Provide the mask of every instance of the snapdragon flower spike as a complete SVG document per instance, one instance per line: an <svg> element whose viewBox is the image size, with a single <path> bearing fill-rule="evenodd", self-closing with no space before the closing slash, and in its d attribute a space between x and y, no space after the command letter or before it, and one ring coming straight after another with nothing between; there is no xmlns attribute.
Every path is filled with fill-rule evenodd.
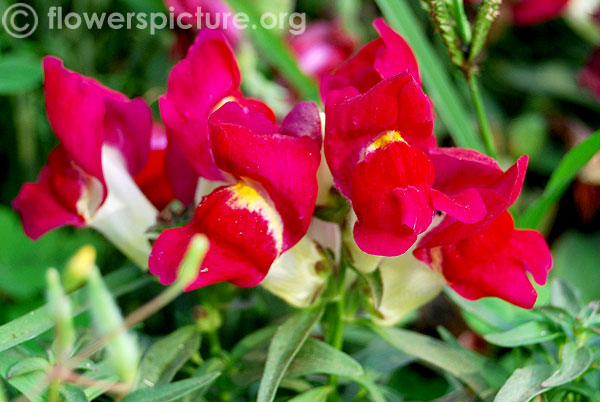
<svg viewBox="0 0 600 402"><path fill-rule="evenodd" d="M195 42L189 49L186 57L175 66L169 76L167 93L159 99L160 111L170 140L177 149L167 152L175 154L179 153L185 157L186 161L198 175L210 180L220 181L224 179L224 175L215 163L209 140L208 116L226 102L233 100L246 106L255 108L266 114L270 114L274 120L273 112L260 101L244 98L239 90L240 82L240 73L231 47L221 32L205 29L199 32ZM167 171L178 170L169 163L178 163L176 158L167 158ZM173 184L177 196L179 196L177 189L185 186ZM169 174L171 178L176 181L178 176Z"/></svg>
<svg viewBox="0 0 600 402"><path fill-rule="evenodd" d="M90 222L107 197L107 185L103 163L103 150L109 148L116 149L119 155L117 163L122 163L126 174L133 175L140 171L146 162L149 150L152 120L150 109L142 99L130 100L124 95L105 87L96 81L66 69L61 60L54 57L47 57L43 59L45 96L48 119L54 132L61 142L51 153L36 183L25 183L13 204L23 222L25 233L35 240L48 231L64 225L84 226Z"/></svg>
<svg viewBox="0 0 600 402"><path fill-rule="evenodd" d="M259 284L268 272L271 265L278 256L296 244L305 234L310 223L318 191L316 174L320 161L320 123L318 109L314 104L303 102L294 108L279 127L275 124L271 113L263 114L258 110L230 101L210 116L210 139L217 167L232 178L232 184L218 188L202 199L191 222L186 226L164 231L155 242L149 261L150 271L166 285L176 280L178 266L192 236L197 233L204 233L210 241L209 250L199 271L198 278L185 290L191 290L222 281L228 281L238 286L249 287Z"/></svg>
<svg viewBox="0 0 600 402"><path fill-rule="evenodd" d="M412 50L406 41L386 24L382 17L374 20L373 25L380 37L368 43L360 49L358 53L337 69L332 75L323 77L321 84L321 93L323 100L327 99L327 94L333 90L338 90L348 87L353 87L361 93L365 93L376 84L399 73L406 71L411 74L420 87L421 81L417 61Z"/></svg>
<svg viewBox="0 0 600 402"><path fill-rule="evenodd" d="M482 199L476 191L469 189L448 195L433 188L434 180L434 165L426 154L436 145L433 133L433 113L431 103L413 76L405 72L384 80L362 95L353 87L329 93L326 104L326 116L325 155L337 187L351 202L358 219L354 229L355 239L360 249L369 254L385 256L397 256L406 252L430 225L436 210L443 211L464 222L473 223L483 218L485 210Z"/></svg>
<svg viewBox="0 0 600 402"><path fill-rule="evenodd" d="M490 296L498 297L523 308L531 308L536 301L536 293L527 276L528 271L539 285L544 285L552 265L552 257L543 236L535 231L515 229L513 219L507 210L517 199L521 191L527 166L527 156L522 157L506 172L502 171L494 160L475 151L455 148L439 148L430 150L429 155L435 167L436 175L433 187L450 194L470 190L478 192L486 205L486 216L479 221L471 224L460 221L447 214L440 224L432 229L423 237L414 253L416 257L443 274L450 286L467 299L477 299Z"/></svg>

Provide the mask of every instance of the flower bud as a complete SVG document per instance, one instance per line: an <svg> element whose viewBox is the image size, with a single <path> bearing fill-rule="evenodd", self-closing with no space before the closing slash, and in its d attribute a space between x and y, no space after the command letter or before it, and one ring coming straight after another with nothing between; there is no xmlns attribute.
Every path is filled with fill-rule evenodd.
<svg viewBox="0 0 600 402"><path fill-rule="evenodd" d="M51 267L46 274L46 279L47 287L46 294L47 302L55 323L55 341L54 339L55 352L59 359L65 359L71 354L75 340L75 333L72 320L72 309L69 300L66 296L60 282L60 277L58 271Z"/></svg>
<svg viewBox="0 0 600 402"><path fill-rule="evenodd" d="M396 324L409 313L417 309L435 298L441 291L445 284L444 278L440 272L431 269L424 263L416 259L410 250L402 256L391 258L384 258L379 268L381 272L383 287L383 292L381 301L375 312L374 320L378 325L389 326Z"/></svg>
<svg viewBox="0 0 600 402"><path fill-rule="evenodd" d="M88 294L90 306L96 329L102 337L110 337L107 346L108 358L121 380L128 384L133 385L137 377L138 363L140 355L136 340L133 335L122 329L123 321L120 310L101 277L97 267L91 270L88 281Z"/></svg>
<svg viewBox="0 0 600 402"><path fill-rule="evenodd" d="M351 258L353 267L361 273L366 274L373 272L379 265L383 259L383 257L368 254L364 252L359 248L354 239L353 230L354 225L356 222L357 218L353 210L348 217L346 226L343 233L343 242Z"/></svg>
<svg viewBox="0 0 600 402"><path fill-rule="evenodd" d="M327 258L314 241L310 237L306 236L292 248L277 258L271 267L269 272L261 284L266 289L296 307L302 308L307 307L314 303L324 288L329 267Z"/></svg>
<svg viewBox="0 0 600 402"><path fill-rule="evenodd" d="M90 272L95 267L96 257L96 249L91 245L85 245L78 250L69 260L67 263L63 279L63 284L67 292L69 292L78 288L85 283Z"/></svg>
<svg viewBox="0 0 600 402"><path fill-rule="evenodd" d="M202 305L204 306L199 306L195 309L194 314L196 321L196 326L200 333L209 333L214 332L220 328L223 324L223 320L221 315L218 309L212 306L208 305Z"/></svg>

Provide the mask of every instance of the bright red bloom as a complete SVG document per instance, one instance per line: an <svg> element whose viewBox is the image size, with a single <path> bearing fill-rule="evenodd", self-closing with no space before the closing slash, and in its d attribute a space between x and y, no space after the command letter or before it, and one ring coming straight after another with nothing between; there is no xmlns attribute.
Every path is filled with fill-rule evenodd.
<svg viewBox="0 0 600 402"><path fill-rule="evenodd" d="M538 232L530 230L516 230L510 212L504 212L485 230L446 246L427 249L427 257L433 269L441 271L450 286L466 299L474 300L484 297L498 297L523 308L532 308L538 295L526 274L530 273L539 285L545 285L552 263L552 256L543 236Z"/></svg>
<svg viewBox="0 0 600 402"><path fill-rule="evenodd" d="M298 242L307 231L312 215L318 190L316 172L320 162L320 124L318 110L315 105L304 102L295 107L279 128L270 113L266 115L255 109L230 101L210 116L210 138L216 166L233 178L231 185L218 188L201 201L191 222L186 226L164 231L154 244L149 263L150 271L159 277L163 284L170 284L176 279L178 266L192 236L197 233L204 233L209 238L210 246L196 280L187 291L225 280L242 287L254 286L261 282L275 259Z"/></svg>
<svg viewBox="0 0 600 402"><path fill-rule="evenodd" d="M447 215L440 224L426 234L415 251L416 257L443 273L449 285L465 298L474 299L491 296L498 297L525 308L531 308L536 301L536 293L527 276L527 272L531 272L537 284L544 284L552 264L552 257L542 235L534 231L515 230L513 220L507 209L517 200L522 187L527 165L527 157L522 157L509 171L503 172L494 160L475 151L455 148L437 148L429 152L436 171L435 188L450 194L470 190L478 192L484 201L487 212L485 218L473 224L467 224Z"/></svg>
<svg viewBox="0 0 600 402"><path fill-rule="evenodd" d="M570 0L517 0L512 7L513 19L516 25L520 25L524 26L531 25L535 25L555 18L561 15Z"/></svg>
<svg viewBox="0 0 600 402"><path fill-rule="evenodd" d="M215 163L212 153L209 139L208 118L213 111L226 102L232 100L270 115L274 118L271 110L260 101L244 98L239 90L240 82L240 75L233 51L221 32L203 29L198 35L195 42L189 49L186 57L175 66L169 76L167 93L159 99L161 115L169 138L169 144L173 143L177 149L174 154L180 153L197 174L210 180L223 180L224 176ZM175 184L174 189L179 197L177 188L182 186Z"/></svg>
<svg viewBox="0 0 600 402"><path fill-rule="evenodd" d="M352 37L349 36L338 23L324 21L320 21L309 25L303 34L291 36L289 42L290 48L295 55L300 68L304 73L313 77L319 80L325 75L330 73L352 55L356 44Z"/></svg>
<svg viewBox="0 0 600 402"><path fill-rule="evenodd" d="M321 83L321 92L323 99L327 99L327 93L333 90L338 90L348 87L353 87L362 94L384 79L389 78L406 70L412 76L420 87L420 76L417 61L410 47L406 41L386 24L382 18L377 18L372 24L381 37L368 43L360 49L358 53L337 69L333 75L324 77Z"/></svg>
<svg viewBox="0 0 600 402"><path fill-rule="evenodd" d="M36 183L26 183L13 203L14 208L19 212L27 235L36 239L51 229L66 225L82 226L90 222L107 197L106 163L115 163L127 176L135 175L145 166L148 156L152 123L150 109L142 99L130 100L124 95L105 87L93 79L85 77L64 68L62 61L53 57L46 57L43 61L45 79L44 83L47 114L51 127L62 144L53 150Z"/></svg>
<svg viewBox="0 0 600 402"><path fill-rule="evenodd" d="M436 145L433 133L433 113L430 101L411 75L405 72L382 81L362 95L353 87L329 93L326 105L326 121L325 154L337 187L351 202L358 219L354 229L354 237L359 247L366 253L385 256L396 256L404 253L415 243L418 235L426 231L431 223L436 210L441 210L464 222L473 223L483 218L486 212L481 198L477 192L471 189L445 193L434 188L434 165L426 154Z"/></svg>

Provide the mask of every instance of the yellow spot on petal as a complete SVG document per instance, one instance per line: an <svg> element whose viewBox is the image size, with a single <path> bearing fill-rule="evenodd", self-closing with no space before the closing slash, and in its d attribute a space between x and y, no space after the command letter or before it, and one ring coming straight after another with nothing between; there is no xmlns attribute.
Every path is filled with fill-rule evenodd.
<svg viewBox="0 0 600 402"><path fill-rule="evenodd" d="M260 214L268 224L269 229L269 233L274 239L276 243L276 249L280 252L283 246L283 224L280 215L272 205L263 196L254 188L243 181L239 181L238 183L230 187L233 193L232 198L228 201L228 205L232 208L237 209L245 209L251 212Z"/></svg>
<svg viewBox="0 0 600 402"><path fill-rule="evenodd" d="M225 97L219 101L211 111L211 113L216 111L224 105L229 102L236 102L237 100L237 98L233 96L227 96Z"/></svg>
<svg viewBox="0 0 600 402"><path fill-rule="evenodd" d="M381 135L367 147L366 154L368 154L376 150L383 148L392 143L399 142L405 142L405 141L399 132L394 130L390 130L385 132Z"/></svg>

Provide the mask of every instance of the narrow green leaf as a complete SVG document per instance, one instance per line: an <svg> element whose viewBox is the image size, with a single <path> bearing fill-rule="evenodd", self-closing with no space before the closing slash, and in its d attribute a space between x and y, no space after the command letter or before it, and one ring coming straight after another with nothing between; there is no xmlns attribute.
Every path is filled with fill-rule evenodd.
<svg viewBox="0 0 600 402"><path fill-rule="evenodd" d="M257 401L260 402L270 402L274 400L277 389L287 369L307 339L313 327L319 320L323 313L323 306L317 308L299 311L278 328L270 345L263 375L260 384Z"/></svg>
<svg viewBox="0 0 600 402"><path fill-rule="evenodd" d="M363 368L355 359L343 352L321 341L309 338L300 350L287 371L286 375L291 376L302 376L319 373L324 374L336 375L344 377L356 377L364 374Z"/></svg>
<svg viewBox="0 0 600 402"><path fill-rule="evenodd" d="M303 99L319 103L320 99L319 91L316 82L304 74L299 68L294 58L287 47L277 35L275 30L269 30L262 26L259 14L251 2L243 0L227 0L230 6L237 12L243 13L248 16L250 29L246 30L263 56L270 61L273 66L278 69L285 78Z"/></svg>
<svg viewBox="0 0 600 402"><path fill-rule="evenodd" d="M463 298L450 288L446 288L444 292L449 298L463 310L473 315L478 319L484 322L485 324L498 330L509 330L512 326L497 310L489 307L482 300L474 301L470 301Z"/></svg>
<svg viewBox="0 0 600 402"><path fill-rule="evenodd" d="M80 388L72 384L63 384L60 389L60 392L66 402L88 402L89 400L86 395L84 391Z"/></svg>
<svg viewBox="0 0 600 402"><path fill-rule="evenodd" d="M481 397L485 399L491 396L495 391L506 379L507 375L502 368L495 363L467 349L460 349L443 343L433 338L410 331L400 329L372 327L380 336L393 346L405 353L439 368L451 374L466 384Z"/></svg>
<svg viewBox="0 0 600 402"><path fill-rule="evenodd" d="M588 384L582 383L570 383L557 389L572 391L582 395L586 397L591 401L600 401L600 390L596 389Z"/></svg>
<svg viewBox="0 0 600 402"><path fill-rule="evenodd" d="M600 129L576 146L567 153L554 171L544 191L543 195L524 212L518 220L519 226L529 228L539 228L541 221L547 212L561 197L577 174L600 149Z"/></svg>
<svg viewBox="0 0 600 402"><path fill-rule="evenodd" d="M139 388L148 388L166 384L170 382L178 371L199 347L200 340L200 336L197 332L195 326L187 326L179 329L153 344L146 353L143 358L140 367Z"/></svg>
<svg viewBox="0 0 600 402"><path fill-rule="evenodd" d="M499 391L493 402L527 402L544 391L544 387L540 384L551 374L553 370L551 366L543 364L517 369L506 382Z"/></svg>
<svg viewBox="0 0 600 402"><path fill-rule="evenodd" d="M460 95L452 84L449 75L422 29L408 2L396 0L375 0L385 17L394 29L401 33L411 46L417 57L423 77L424 84L438 112L448 129L457 146L483 151L483 146L475 131L471 116L465 107Z"/></svg>
<svg viewBox="0 0 600 402"><path fill-rule="evenodd" d="M589 349L584 346L578 347L576 343L571 342L564 345L561 352L561 365L558 370L553 373L551 377L545 380L541 385L548 388L557 387L566 384L576 379L585 373L591 364L593 359L592 354Z"/></svg>
<svg viewBox="0 0 600 402"><path fill-rule="evenodd" d="M505 347L516 347L526 345L536 344L551 340L561 335L561 334L552 330L543 323L532 321L509 330L501 332L485 335L484 337L486 341L495 345Z"/></svg>
<svg viewBox="0 0 600 402"><path fill-rule="evenodd" d="M41 85L42 81L42 66L41 61L32 55L22 54L10 54L4 55L0 58L0 95L12 95L24 92L35 88Z"/></svg>
<svg viewBox="0 0 600 402"><path fill-rule="evenodd" d="M176 400L192 392L200 390L201 388L208 387L221 374L217 372L200 377L194 377L154 388L146 388L135 391L122 400L122 402L168 402Z"/></svg>
<svg viewBox="0 0 600 402"><path fill-rule="evenodd" d="M18 362L10 368L5 377L10 380L15 377L37 371L45 372L51 367L48 361L40 357L29 357L31 358L26 358Z"/></svg>
<svg viewBox="0 0 600 402"><path fill-rule="evenodd" d="M32 339L46 331L54 326L54 321L47 305L45 305L0 327L0 352L26 341ZM105 279L107 286L115 298L131 292L142 287L150 282L149 277L142 277L139 269L131 267L127 267L116 271L106 276ZM89 309L90 306L86 297L86 291L82 289L74 292L68 296L73 309L73 317L74 317Z"/></svg>
<svg viewBox="0 0 600 402"><path fill-rule="evenodd" d="M288 402L325 402L333 390L333 386L324 386L315 388L305 392L290 399Z"/></svg>

